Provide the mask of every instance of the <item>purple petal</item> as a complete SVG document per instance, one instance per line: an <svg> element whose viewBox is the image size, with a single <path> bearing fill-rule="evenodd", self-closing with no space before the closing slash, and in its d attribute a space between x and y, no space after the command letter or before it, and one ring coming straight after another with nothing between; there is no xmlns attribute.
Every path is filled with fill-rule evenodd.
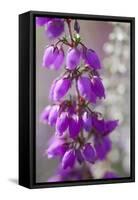
<svg viewBox="0 0 138 200"><path fill-rule="evenodd" d="M53 64L55 70L56 68L56 70L60 69L61 65L62 66L64 59L64 53L63 49L59 49L58 54Z"/></svg>
<svg viewBox="0 0 138 200"><path fill-rule="evenodd" d="M106 159L107 154L108 154L111 149L112 145L110 139L108 137L104 137L100 138L100 139L96 137L95 140L94 145L98 159L102 160Z"/></svg>
<svg viewBox="0 0 138 200"><path fill-rule="evenodd" d="M101 99L103 96L105 99L105 90L102 82L100 78L95 76L94 76L92 80L92 85L93 91L96 95L98 97Z"/></svg>
<svg viewBox="0 0 138 200"><path fill-rule="evenodd" d="M117 120L110 120L105 122L105 126L104 135L108 135L110 133L118 126L118 122L120 121Z"/></svg>
<svg viewBox="0 0 138 200"><path fill-rule="evenodd" d="M66 67L71 70L75 69L79 64L80 62L80 51L76 48L71 48L73 49L69 49L67 53L66 60Z"/></svg>
<svg viewBox="0 0 138 200"><path fill-rule="evenodd" d="M67 150L68 148L67 144L65 144L64 140L58 139L57 138L53 140L53 141L47 150L48 158L52 158L56 156L63 156Z"/></svg>
<svg viewBox="0 0 138 200"><path fill-rule="evenodd" d="M92 117L86 112L85 111L82 117L83 121L83 126L86 131L91 131L92 127Z"/></svg>
<svg viewBox="0 0 138 200"><path fill-rule="evenodd" d="M82 154L80 149L77 149L76 152L76 157L77 159L80 164L83 163L84 159L84 158Z"/></svg>
<svg viewBox="0 0 138 200"><path fill-rule="evenodd" d="M67 151L66 152L63 157L62 162L62 168L65 169L69 167L73 168L72 167L74 166L75 162L75 157L76 159L75 155L75 151L72 149L71 149Z"/></svg>
<svg viewBox="0 0 138 200"><path fill-rule="evenodd" d="M94 127L97 131L99 133L103 134L105 129L105 123L104 119L99 119L95 117L93 117L92 122Z"/></svg>
<svg viewBox="0 0 138 200"><path fill-rule="evenodd" d="M44 53L42 66L50 69L56 58L58 54L58 49L56 48L53 47L55 46L50 46L48 47L47 47Z"/></svg>
<svg viewBox="0 0 138 200"><path fill-rule="evenodd" d="M85 52L85 57L84 55L85 59L86 64L87 64L94 69L100 69L101 67L100 60L98 56L95 51L94 51L91 49L87 49Z"/></svg>
<svg viewBox="0 0 138 200"><path fill-rule="evenodd" d="M46 123L48 121L49 115L50 112L52 107L50 105L46 107L43 111L40 116L40 121L44 123Z"/></svg>
<svg viewBox="0 0 138 200"><path fill-rule="evenodd" d="M50 21L47 23L46 30L46 32L49 38L53 39L54 38L58 37L63 33L64 29L64 20L62 19L54 19Z"/></svg>
<svg viewBox="0 0 138 200"><path fill-rule="evenodd" d="M48 123L52 126L56 124L54 123L56 123L59 112L59 106L57 105L55 105L51 108L48 119Z"/></svg>
<svg viewBox="0 0 138 200"><path fill-rule="evenodd" d="M65 96L71 86L71 80L66 78L65 78L58 80L55 85L53 95L53 100L56 101L60 100L63 96Z"/></svg>
<svg viewBox="0 0 138 200"><path fill-rule="evenodd" d="M77 137L81 129L81 123L82 123L78 116L77 115L73 115L72 118L69 119L69 133L70 137L74 139L75 138Z"/></svg>
<svg viewBox="0 0 138 200"><path fill-rule="evenodd" d="M82 96L91 102L96 103L96 95L93 93L92 88L92 84L90 79L86 77L80 77L78 80L77 84L78 86L79 92L80 90L80 95Z"/></svg>
<svg viewBox="0 0 138 200"><path fill-rule="evenodd" d="M68 118L68 114L64 112L64 113L61 114L58 118L56 124L56 130L58 134L58 135L62 135L65 130L67 129L69 122Z"/></svg>
<svg viewBox="0 0 138 200"><path fill-rule="evenodd" d="M95 153L94 148L89 144L91 143L86 143L88 144L85 144L84 148L83 153L85 160L91 163L94 163L95 161L96 156Z"/></svg>

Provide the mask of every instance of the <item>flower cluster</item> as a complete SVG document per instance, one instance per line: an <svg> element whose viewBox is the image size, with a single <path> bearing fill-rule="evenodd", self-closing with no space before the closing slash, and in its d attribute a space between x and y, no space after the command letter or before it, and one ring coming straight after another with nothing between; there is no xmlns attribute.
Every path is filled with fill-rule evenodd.
<svg viewBox="0 0 138 200"><path fill-rule="evenodd" d="M95 51L86 47L82 42L79 33L81 29L77 20L40 17L37 17L36 22L37 26L44 26L47 34L49 38L58 38L58 41L54 44L47 46L44 52L42 64L43 68L58 70L64 66L65 72L54 80L50 89L49 97L53 104L46 107L41 114L40 118L41 122L48 124L55 127L55 132L46 151L48 158L54 158L58 156L60 160L60 166L55 176L49 181L76 180L93 178L93 176L89 169L89 164L93 164L97 161L106 159L107 155L112 148L112 144L109 136L118 125L118 120L107 120L103 117L102 113L96 112L95 108L97 102L106 97L102 78L100 76L99 72L102 67L99 57ZM68 26L69 37L62 36L64 37L59 38L64 32L65 26ZM75 95L69 95L69 90L75 86ZM104 175L108 178L113 172L111 172ZM72 33L72 24L74 20L74 30ZM64 49L64 46L68 47L67 53Z"/></svg>

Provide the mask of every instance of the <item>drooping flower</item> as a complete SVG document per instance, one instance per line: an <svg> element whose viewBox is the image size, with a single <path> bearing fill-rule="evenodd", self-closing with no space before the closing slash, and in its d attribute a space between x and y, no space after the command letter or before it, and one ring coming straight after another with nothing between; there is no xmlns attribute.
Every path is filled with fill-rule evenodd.
<svg viewBox="0 0 138 200"><path fill-rule="evenodd" d="M107 173L106 171L103 177L105 179L112 179L119 178L119 177L116 172L111 171L107 171Z"/></svg>
<svg viewBox="0 0 138 200"><path fill-rule="evenodd" d="M66 58L66 68L72 70L73 70L77 67L80 62L80 51L76 48L72 48L68 50Z"/></svg>
<svg viewBox="0 0 138 200"><path fill-rule="evenodd" d="M67 112L62 112L64 113L61 113L59 117L57 119L56 125L56 129L57 133L59 136L62 135L67 128L69 123L68 115Z"/></svg>
<svg viewBox="0 0 138 200"><path fill-rule="evenodd" d="M63 32L64 30L64 20L62 19L55 18L53 19L47 23L47 26L45 28L47 35L50 39L53 39L60 36Z"/></svg>
<svg viewBox="0 0 138 200"><path fill-rule="evenodd" d="M65 169L69 167L73 168L72 167L74 166L76 157L75 154L75 150L73 149L71 149L67 151L66 152L63 157L62 160L62 168Z"/></svg>
<svg viewBox="0 0 138 200"><path fill-rule="evenodd" d="M111 141L108 137L99 137L101 138L95 137L94 144L95 149L96 151L97 159L103 160L106 159L107 155L111 149L112 146Z"/></svg>
<svg viewBox="0 0 138 200"><path fill-rule="evenodd" d="M54 125L56 124L57 119L59 112L59 106L58 105L54 105L51 109L49 114L48 121L49 125L53 126Z"/></svg>
<svg viewBox="0 0 138 200"><path fill-rule="evenodd" d="M103 118L100 119L96 117L93 117L92 121L93 119L93 125L97 132L101 134L101 136L104 132L105 128L105 122Z"/></svg>
<svg viewBox="0 0 138 200"><path fill-rule="evenodd" d="M99 58L95 51L94 51L91 49L85 49L83 52L83 57L85 61L85 63L89 65L89 67L91 67L93 69L100 69L101 67L100 59Z"/></svg>
<svg viewBox="0 0 138 200"><path fill-rule="evenodd" d="M58 101L64 96L65 96L69 89L70 89L71 85L71 80L68 78L62 78L62 79L55 81L52 87L51 88L52 91L50 91L52 100L54 101Z"/></svg>
<svg viewBox="0 0 138 200"><path fill-rule="evenodd" d="M80 164L84 162L84 158L82 153L80 149L76 149L76 158Z"/></svg>
<svg viewBox="0 0 138 200"><path fill-rule="evenodd" d="M86 112L84 112L82 118L83 122L83 126L86 131L91 131L92 129L92 119L91 115L90 115Z"/></svg>
<svg viewBox="0 0 138 200"><path fill-rule="evenodd" d="M101 99L103 96L105 99L105 90L102 82L100 78L96 76L93 76L92 81L92 87L93 91L96 95L98 97Z"/></svg>
<svg viewBox="0 0 138 200"><path fill-rule="evenodd" d="M74 114L73 114L71 118L69 120L69 133L70 137L74 139L75 138L77 137L81 129L82 124L81 120L78 115Z"/></svg>
<svg viewBox="0 0 138 200"><path fill-rule="evenodd" d="M84 148L83 153L85 160L91 163L94 163L96 158L96 155L94 149L91 145L92 144L89 143L85 144Z"/></svg>
<svg viewBox="0 0 138 200"><path fill-rule="evenodd" d="M64 59L64 52L62 48L54 47L55 46L51 46L47 47L44 53L42 66L47 68L49 69L53 69L57 70L62 66Z"/></svg>
<svg viewBox="0 0 138 200"><path fill-rule="evenodd" d="M46 106L46 107L43 111L40 116L40 121L44 123L46 123L48 121L49 115L50 112L52 107L49 105L50 106Z"/></svg>
<svg viewBox="0 0 138 200"><path fill-rule="evenodd" d="M91 81L88 77L83 76L79 77L79 78L77 82L78 88L81 96L82 96L88 100L89 101L93 103L96 103L96 96L94 92L92 90L92 83Z"/></svg>
<svg viewBox="0 0 138 200"><path fill-rule="evenodd" d="M109 120L105 121L102 117L102 119L98 119L97 117L93 117L93 125L99 134L100 132L101 134L101 135L105 136L112 132L118 125L118 120Z"/></svg>
<svg viewBox="0 0 138 200"><path fill-rule="evenodd" d="M66 144L65 141L63 139L55 138L54 138L51 143L46 152L47 152L48 158L52 158L58 156L63 156L67 150L68 148L67 142Z"/></svg>
<svg viewBox="0 0 138 200"><path fill-rule="evenodd" d="M47 22L51 20L51 18L45 17L36 17L36 25L41 26L45 25Z"/></svg>

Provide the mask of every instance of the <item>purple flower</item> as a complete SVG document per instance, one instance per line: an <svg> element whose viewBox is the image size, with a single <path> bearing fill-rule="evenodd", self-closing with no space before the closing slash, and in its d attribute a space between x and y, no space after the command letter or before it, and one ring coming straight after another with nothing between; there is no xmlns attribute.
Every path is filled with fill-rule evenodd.
<svg viewBox="0 0 138 200"><path fill-rule="evenodd" d="M119 178L119 177L116 173L111 171L107 171L107 173L106 171L103 177L105 179L110 179Z"/></svg>
<svg viewBox="0 0 138 200"><path fill-rule="evenodd" d="M92 119L91 115L90 115L86 112L84 112L82 118L83 122L83 126L86 131L91 131L92 129Z"/></svg>
<svg viewBox="0 0 138 200"><path fill-rule="evenodd" d="M95 137L94 146L96 151L97 157L98 159L102 160L106 159L107 154L108 154L111 149L112 145L110 139L107 137L99 137L101 138Z"/></svg>
<svg viewBox="0 0 138 200"><path fill-rule="evenodd" d="M98 119L97 117L93 117L92 121L93 123L93 125L97 132L103 134L105 129L105 123L104 119Z"/></svg>
<svg viewBox="0 0 138 200"><path fill-rule="evenodd" d="M91 80L87 77L82 76L78 79L77 83L80 94L82 96L88 100L89 101L93 103L96 103L96 96L94 92L92 90L92 84Z"/></svg>
<svg viewBox="0 0 138 200"><path fill-rule="evenodd" d="M51 144L47 150L47 152L48 158L52 158L56 156L63 156L67 150L68 149L68 145L66 144L64 140L56 138L53 139Z"/></svg>
<svg viewBox="0 0 138 200"><path fill-rule="evenodd" d="M43 111L40 116L40 121L44 123L46 123L48 121L49 115L50 112L52 107L51 106L47 106Z"/></svg>
<svg viewBox="0 0 138 200"><path fill-rule="evenodd" d="M74 149L71 149L67 151L66 152L63 157L62 160L62 168L65 169L69 167L73 168L72 167L74 166L75 162L75 158L76 158Z"/></svg>
<svg viewBox="0 0 138 200"><path fill-rule="evenodd" d="M63 134L64 130L65 132L67 128L69 123L68 114L65 112L61 113L61 114L57 119L56 125L56 129L57 133L59 136Z"/></svg>
<svg viewBox="0 0 138 200"><path fill-rule="evenodd" d="M71 70L73 70L79 65L80 61L80 51L76 48L71 48L70 50L69 48L66 58L66 67Z"/></svg>
<svg viewBox="0 0 138 200"><path fill-rule="evenodd" d="M55 105L51 108L48 119L48 123L52 126L56 124L54 123L56 123L59 112L59 106L57 105Z"/></svg>
<svg viewBox="0 0 138 200"><path fill-rule="evenodd" d="M62 48L59 49L58 47L50 46L48 47L47 47L44 53L42 66L45 67L49 69L53 69L57 70L62 66L64 59L64 52Z"/></svg>
<svg viewBox="0 0 138 200"><path fill-rule="evenodd" d="M98 97L101 99L103 96L105 99L105 90L102 82L100 78L96 76L94 76L92 80L92 87L93 91L96 95Z"/></svg>
<svg viewBox="0 0 138 200"><path fill-rule="evenodd" d="M95 117L93 117L93 125L97 131L97 132L103 134L101 135L105 136L112 132L118 125L118 120L112 120L106 121L103 119L99 119Z"/></svg>
<svg viewBox="0 0 138 200"><path fill-rule="evenodd" d="M81 123L82 125L81 120L75 113L73 116L72 114L72 116L69 120L69 133L70 137L74 139L75 138L77 137L81 129Z"/></svg>
<svg viewBox="0 0 138 200"><path fill-rule="evenodd" d="M71 85L71 80L67 78L62 78L62 79L55 81L52 86L51 89L50 94L51 92L51 97L53 101L58 101L64 96L65 96L69 89L70 89Z"/></svg>
<svg viewBox="0 0 138 200"><path fill-rule="evenodd" d="M80 164L84 162L84 158L80 149L76 149L76 157L78 161Z"/></svg>
<svg viewBox="0 0 138 200"><path fill-rule="evenodd" d="M83 54L84 53L83 57L87 65L88 64L91 68L96 69L100 69L101 67L100 60L97 54L96 53L96 52L91 49L88 49L84 50Z"/></svg>
<svg viewBox="0 0 138 200"><path fill-rule="evenodd" d="M105 121L105 126L104 135L108 135L110 133L118 126L118 122L120 121L117 120L108 120L110 121Z"/></svg>
<svg viewBox="0 0 138 200"><path fill-rule="evenodd" d="M45 25L47 22L51 20L51 18L45 17L36 17L36 25L41 26Z"/></svg>
<svg viewBox="0 0 138 200"><path fill-rule="evenodd" d="M91 163L94 163L96 158L95 152L93 147L92 147L90 143L86 143L88 144L85 144L84 148L83 153L85 160Z"/></svg>
<svg viewBox="0 0 138 200"><path fill-rule="evenodd" d="M64 20L63 19L59 19L55 18L53 19L47 23L46 30L46 32L49 38L52 39L58 37L63 33L64 29Z"/></svg>

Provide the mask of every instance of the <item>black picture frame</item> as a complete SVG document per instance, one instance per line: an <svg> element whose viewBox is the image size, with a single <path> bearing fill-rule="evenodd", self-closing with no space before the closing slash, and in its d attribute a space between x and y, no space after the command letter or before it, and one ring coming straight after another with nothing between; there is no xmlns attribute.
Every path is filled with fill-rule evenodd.
<svg viewBox="0 0 138 200"><path fill-rule="evenodd" d="M90 185L97 184L118 183L135 182L135 18L131 17L110 16L96 15L79 14L63 13L45 12L35 11L30 11L19 15L19 184L28 188L39 188L52 187L69 186ZM36 141L35 140L35 111L35 106L36 102L35 97L35 84L36 70L35 68L36 64L35 57L36 52L35 41L35 16L51 16L65 18L69 17L73 18L82 19L102 21L109 21L126 22L130 23L131 29L130 35L131 39L131 45L130 43L131 53L131 75L130 73L131 91L130 99L131 107L131 125L130 123L131 131L131 146L130 144L131 152L131 170L130 177L124 178L120 178L107 180L101 179L97 180L75 181L64 182L46 183L36 183L35 178L36 167L35 160L36 153L35 148Z"/></svg>

